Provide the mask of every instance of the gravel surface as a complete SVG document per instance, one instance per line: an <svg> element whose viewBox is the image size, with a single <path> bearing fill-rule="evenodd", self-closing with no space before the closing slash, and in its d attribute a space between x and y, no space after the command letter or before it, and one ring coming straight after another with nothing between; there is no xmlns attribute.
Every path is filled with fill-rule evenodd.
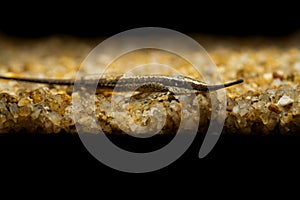
<svg viewBox="0 0 300 200"><path fill-rule="evenodd" d="M76 127L85 132L96 132L99 124L105 133L118 133L123 132L138 134L148 134L149 132L172 133L177 130L180 122L184 121L183 129L187 131L198 126L199 131L205 131L211 118L211 97L219 101L217 94L213 93L209 94L205 93L197 94L195 98L188 95L179 96L166 93L154 93L136 98L129 98L127 93L116 93L112 99L110 91L103 91L96 95L91 95L85 90L72 94L72 87L62 86L55 86L0 80L0 133L12 133L24 131L35 133L59 133L63 132L72 133L77 132L73 118L74 113L78 118ZM267 38L251 37L247 38L219 37L196 35L192 36L203 45L218 68L222 82L243 78L246 82L226 89L227 102L226 113L221 114L220 119L225 116L225 121L223 131L227 134L257 134L261 135L276 134L300 134L300 34L296 33L287 37ZM35 39L23 39L0 36L0 74L6 76L66 79L74 78L83 60L94 47L99 43L102 39L82 39L63 36ZM166 52L153 50L144 50L126 55L113 62L110 73L122 73L134 66L153 61L173 66L176 70L185 75L195 78L199 78L186 61ZM109 55L101 55L98 59L98 66L110 58ZM72 97L82 103L83 107L73 109L77 105L72 105ZM199 52L191 52L191 56L200 57ZM91 97L95 102L95 108L89 104ZM149 69L139 73L156 73ZM199 105L201 116L197 115L197 105ZM173 75L170 71L165 71L164 74ZM187 106L182 106L182 102L187 102ZM113 104L115 109L110 109Z"/></svg>

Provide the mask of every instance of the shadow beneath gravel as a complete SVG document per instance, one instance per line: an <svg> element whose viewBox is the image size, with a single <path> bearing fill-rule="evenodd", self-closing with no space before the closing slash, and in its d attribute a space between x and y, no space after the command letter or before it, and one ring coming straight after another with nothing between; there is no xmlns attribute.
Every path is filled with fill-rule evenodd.
<svg viewBox="0 0 300 200"><path fill-rule="evenodd" d="M198 159L198 154L203 137L197 136L191 147L186 152L182 157L164 169L149 174L174 174L183 173L194 174L203 173L205 169L209 172L218 171L223 171L232 172L239 169L255 171L268 170L269 169L281 171L291 171L300 167L298 160L300 156L300 137L292 136L254 136L232 135L221 135L220 139L213 150L203 159ZM56 172L69 171L67 172L75 171L80 172L84 171L95 172L102 174L123 174L105 166L96 160L85 148L77 135L69 135L65 134L55 135L25 134L20 134L0 135L0 146L1 170L15 171L39 170ZM113 141L124 146L128 141L124 136L115 136ZM137 151L141 148L146 148L147 143L139 144L135 144L131 141L130 145L135 146ZM165 136L161 136L161 143L168 141L170 138ZM160 145L156 138L157 145ZM152 142L147 145L153 145Z"/></svg>

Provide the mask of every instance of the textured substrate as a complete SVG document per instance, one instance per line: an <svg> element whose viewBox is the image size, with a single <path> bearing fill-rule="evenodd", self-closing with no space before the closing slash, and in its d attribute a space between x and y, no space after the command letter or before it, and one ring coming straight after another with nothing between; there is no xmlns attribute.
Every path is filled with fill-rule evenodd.
<svg viewBox="0 0 300 200"><path fill-rule="evenodd" d="M211 118L211 98L215 98L216 94L199 94L194 98L184 95L175 96L164 93L153 93L144 97L130 98L127 93L115 93L112 100L110 91L103 91L94 96L87 91L72 93L72 87L60 86L55 86L0 80L0 132L5 133L26 131L34 133L58 133L62 132L77 133L73 117L75 113L77 129L84 132L96 132L99 124L105 133L117 133L124 132L138 134L145 134L162 130L161 133L172 133L177 130L180 122L184 122L181 128L188 131L199 125L199 130L205 130ZM203 36L194 36L206 49L217 66L223 82L243 78L245 83L226 89L227 103L226 112L221 114L220 120L225 117L223 132L235 134L300 134L300 34L296 34L283 38L218 38ZM33 40L22 40L0 36L0 74L7 76L67 79L74 77L82 62L89 52L100 40L93 41L62 37L56 37ZM164 52L150 51L142 51L134 54L130 54L113 63L112 72L122 73L127 71L126 66L134 66L154 60L158 62L174 66L174 68L185 75L197 78L186 62ZM109 55L101 55L98 59L99 64L109 59ZM72 105L72 98L81 103L82 106ZM194 56L200 58L199 52L190 52ZM95 108L90 104L91 100L95 102ZM200 106L200 118L196 106ZM120 66L124 71L118 71ZM216 97L217 102L221 100Z"/></svg>

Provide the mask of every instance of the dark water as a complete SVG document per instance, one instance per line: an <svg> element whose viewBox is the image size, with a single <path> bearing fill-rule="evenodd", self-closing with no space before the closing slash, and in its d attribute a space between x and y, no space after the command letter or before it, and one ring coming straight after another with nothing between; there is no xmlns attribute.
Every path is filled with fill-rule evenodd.
<svg viewBox="0 0 300 200"><path fill-rule="evenodd" d="M262 2L244 1L240 3L224 1L225 2L216 1L212 1L190 2L192 1L179 3L169 2L164 5L162 2L150 2L145 5L141 5L134 3L125 2L116 4L111 1L103 1L96 3L82 1L79 3L54 3L51 1L47 1L42 4L31 3L27 1L23 3L19 2L17 7L13 1L6 1L0 14L0 32L22 37L37 37L46 36L54 34L68 34L87 37L101 36L105 35L110 36L129 29L148 26L163 27L177 30L181 32L188 33L228 34L233 35L277 35L288 34L300 28L298 9L298 5L295 5L290 2L270 3L263 4ZM121 9L115 10L116 6Z"/></svg>
<svg viewBox="0 0 300 200"><path fill-rule="evenodd" d="M248 172L259 174L272 174L275 170L276 176L289 175L299 175L300 167L299 161L300 157L300 137L288 136L257 136L221 135L220 139L213 150L203 159L198 159L198 154L202 139L200 136L196 137L192 145L182 157L164 169L151 173L136 176L150 177L154 175L179 175L201 177L210 175L215 176L230 176L242 171L243 176L249 176ZM93 157L85 148L77 135L69 135L65 134L57 135L50 135L28 134L27 133L15 135L0 135L0 153L1 163L0 170L14 175L25 176L42 171L47 174L47 172L71 174L75 173L75 176L86 176L83 174L94 174L95 177L110 176L130 176L129 174L113 170L102 164ZM113 136L114 142L124 148L129 147L133 151L142 151L156 147L158 148L169 142L172 137L168 136L162 136L148 142L140 143L139 140L132 140L123 136Z"/></svg>

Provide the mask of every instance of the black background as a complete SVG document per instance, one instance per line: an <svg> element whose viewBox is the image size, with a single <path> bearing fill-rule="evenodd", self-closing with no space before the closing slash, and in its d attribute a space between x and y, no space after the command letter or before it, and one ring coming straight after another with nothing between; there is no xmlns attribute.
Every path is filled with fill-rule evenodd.
<svg viewBox="0 0 300 200"><path fill-rule="evenodd" d="M290 179L298 179L300 141L298 137L268 136L261 137L251 136L230 136L222 135L214 150L205 158L200 160L197 156L201 142L195 142L183 157L168 167L157 172L146 174L129 174L116 171L107 167L100 163L87 152L77 136L59 135L53 136L27 135L0 136L1 171L8 175L8 180L17 177L24 185L28 179L38 183L51 181L69 180L74 183L84 183L88 184L92 181L96 181L100 184L109 180L118 178L118 187L127 186L127 180L136 181L137 185L151 181L167 185L170 178L184 178L184 182L178 181L172 182L176 184L184 184L195 181L208 186L218 185L222 187L228 185L227 180L233 181L238 185L255 181L253 187L259 188L272 183L280 187L282 182L290 182ZM219 35L247 36L260 35L270 37L290 34L300 28L299 16L297 12L297 6L286 3L277 4L273 2L265 5L256 2L244 1L239 3L219 2L214 1L193 3L187 1L178 3L172 2L163 5L162 2L149 1L133 3L101 2L97 4L88 2L70 3L44 1L39 3L28 2L24 3L15 2L1 5L0 32L14 36L28 38L42 37L57 34L64 34L82 37L109 36L131 28L150 26L155 26L169 28L186 33L201 33Z"/></svg>
<svg viewBox="0 0 300 200"><path fill-rule="evenodd" d="M298 6L289 2L271 3L250 1L236 2L227 1L223 2L213 1L207 1L191 2L187 1L183 2L164 2L159 1L133 2L126 1L122 3L118 2L103 1L95 2L67 2L44 1L39 3L27 1L22 3L20 2L7 2L1 6L0 30L5 33L23 37L37 37L55 34L66 34L86 37L97 36L109 36L131 28L147 26L155 26L169 28L186 33L196 32L219 35L227 34L236 36L261 35L273 36L276 35L286 35L296 30L300 27L298 11L297 10Z"/></svg>

